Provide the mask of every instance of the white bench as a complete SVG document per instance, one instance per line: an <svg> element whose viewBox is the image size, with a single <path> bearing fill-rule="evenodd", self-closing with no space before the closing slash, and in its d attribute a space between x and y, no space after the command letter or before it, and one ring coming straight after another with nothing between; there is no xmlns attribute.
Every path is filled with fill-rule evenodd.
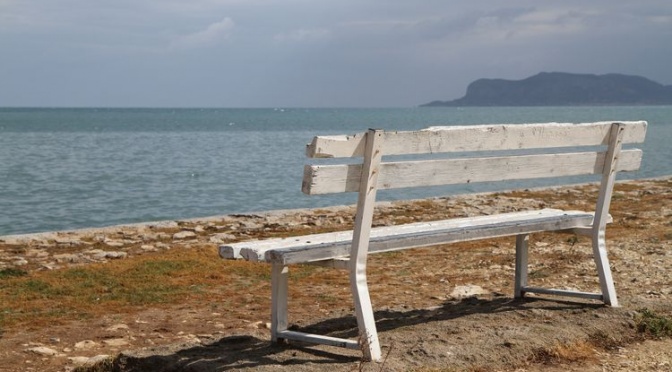
<svg viewBox="0 0 672 372"><path fill-rule="evenodd" d="M642 152L638 149L622 149L622 144L644 142L647 122L605 122L578 124L551 123L434 127L419 131L393 132L374 130L350 136L317 136L307 147L307 156L311 158L339 158L364 157L361 164L305 165L302 191L307 194L359 192L354 230L288 238L241 242L220 246L220 255L224 258L265 262L272 264L272 341L297 340L363 350L365 359L380 360L381 353L366 277L367 254L471 240L516 235L516 252L514 297L519 298L528 293L550 294L599 300L611 306L618 306L605 243L605 228L610 219L608 212L616 173L620 171L634 171L640 167ZM595 212L546 209L371 228L377 189L386 189L585 175L602 174ZM288 264L309 263L348 269L360 335L357 341L288 330L287 307ZM601 289L600 293L591 293L531 287L527 284L527 254L529 233L546 232L571 232L592 237L593 252ZM384 162L382 155L412 155L425 154L421 160ZM427 154L443 154L442 157L427 159Z"/></svg>

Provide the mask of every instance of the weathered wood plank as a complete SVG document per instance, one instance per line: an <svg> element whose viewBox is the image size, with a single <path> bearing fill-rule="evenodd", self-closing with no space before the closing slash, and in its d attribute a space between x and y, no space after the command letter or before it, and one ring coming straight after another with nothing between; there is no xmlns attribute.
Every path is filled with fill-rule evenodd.
<svg viewBox="0 0 672 372"><path fill-rule="evenodd" d="M570 176L593 174L601 174L605 163L605 152L582 152L577 153L543 154L478 158L442 159L418 161L390 162L382 164L377 186L380 189L433 186L482 182ZM361 175L361 164L343 164L341 165L307 165L304 169L304 179L301 191L307 194L321 194L347 192L357 192ZM631 171L639 169L643 152L639 148L621 151L617 171Z"/></svg>
<svg viewBox="0 0 672 372"><path fill-rule="evenodd" d="M360 180L356 215L350 252L349 274L351 290L355 307L355 312L359 330L360 346L366 361L379 361L382 356L368 287L366 271L367 258L377 190L377 183L382 157L381 148L383 131L371 129L366 134L366 144L364 161L362 165L362 176Z"/></svg>
<svg viewBox="0 0 672 372"><path fill-rule="evenodd" d="M554 209L545 209L533 211L528 211L427 222L416 223L394 226L385 226L372 229L368 253L375 253L414 247L537 232L565 230L580 227L590 227L594 214L580 211L565 211ZM231 257L230 251L241 251L246 259L256 261L276 262L285 264L316 261L349 256L352 239L352 231L337 232L304 236L294 238L276 239L235 243L221 246L219 254L223 257Z"/></svg>
<svg viewBox="0 0 672 372"><path fill-rule="evenodd" d="M515 150L545 148L608 145L609 132L612 122L598 122L577 124L565 123L511 124L433 127L418 131L384 132L382 150L385 155L397 155L454 152ZM359 134L335 136L317 136L306 148L306 156L314 158L364 156L364 133ZM640 143L644 141L647 123L644 121L625 122L624 143Z"/></svg>
<svg viewBox="0 0 672 372"><path fill-rule="evenodd" d="M372 229L370 237L374 239L386 236L396 236L410 234L417 232L430 232L456 228L468 228L472 226L495 224L508 221L518 221L533 218L540 218L562 216L573 216L590 217L592 222L592 213L577 211L568 211L547 208L539 210L525 211L473 217L466 217L427 222L421 222L398 225L377 227ZM308 246L318 246L335 243L344 242L351 243L353 234L352 230L308 235L294 237L247 241L227 244L220 246L220 257L231 259L245 259L251 261L265 261L265 252L272 249L284 249ZM580 224L572 227L585 227L590 225ZM348 251L340 257L350 256ZM236 257L235 253L240 253ZM328 258L337 258L337 256Z"/></svg>

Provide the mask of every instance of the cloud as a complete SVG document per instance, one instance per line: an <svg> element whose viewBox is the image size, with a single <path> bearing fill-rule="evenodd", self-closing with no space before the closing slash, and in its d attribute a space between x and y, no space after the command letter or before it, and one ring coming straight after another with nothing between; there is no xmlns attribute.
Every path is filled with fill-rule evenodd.
<svg viewBox="0 0 672 372"><path fill-rule="evenodd" d="M330 31L326 29L322 28L317 28L315 29L299 29L293 30L289 32L283 33L279 33L274 35L273 39L278 42L310 42L324 39L330 35Z"/></svg>
<svg viewBox="0 0 672 372"><path fill-rule="evenodd" d="M204 30L180 36L172 41L171 47L182 48L197 48L213 46L229 39L235 26L234 22L231 18L227 17L220 21L211 24L206 28Z"/></svg>

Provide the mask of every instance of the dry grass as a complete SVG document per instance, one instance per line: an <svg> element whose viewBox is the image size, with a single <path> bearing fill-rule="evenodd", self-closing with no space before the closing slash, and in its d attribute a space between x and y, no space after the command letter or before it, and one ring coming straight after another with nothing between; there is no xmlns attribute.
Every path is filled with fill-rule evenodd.
<svg viewBox="0 0 672 372"><path fill-rule="evenodd" d="M146 306L164 306L186 301L200 302L215 297L225 297L228 292L241 291L243 285L245 293L257 293L258 287L267 285L270 273L267 265L255 265L244 262L228 262L224 265L222 261L212 259L217 256L214 247L201 246L186 250L175 250L155 255L111 262L104 264L96 264L51 271L39 271L19 276L5 276L0 279L0 326L4 328L17 327L39 327L49 323L88 318L111 312L118 313L132 312ZM227 283L235 283L228 287L222 285Z"/></svg>
<svg viewBox="0 0 672 372"><path fill-rule="evenodd" d="M543 348L536 351L533 356L531 362L536 363L548 364L569 363L579 363L596 360L596 352L595 345L585 340L579 340L579 341L567 343L559 343L547 348Z"/></svg>

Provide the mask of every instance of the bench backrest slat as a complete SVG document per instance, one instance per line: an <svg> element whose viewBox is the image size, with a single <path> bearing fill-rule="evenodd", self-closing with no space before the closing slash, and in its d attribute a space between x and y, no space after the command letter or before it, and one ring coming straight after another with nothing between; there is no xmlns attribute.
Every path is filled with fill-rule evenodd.
<svg viewBox="0 0 672 372"><path fill-rule="evenodd" d="M426 158L428 154L459 152L458 157L425 159L410 161L382 161L376 174L377 179L375 189L386 189L448 185L478 182L505 181L540 178L603 174L606 166L611 166L613 154L616 158L614 172L638 170L641 164L642 152L638 149L621 150L621 144L640 143L644 141L647 125L645 121L616 122L606 122L575 124L557 123L535 124L517 124L435 127L424 130L403 132L391 132L377 131L377 156L418 154ZM310 164L305 166L302 191L307 194L322 194L362 191L362 164ZM375 131L350 136L316 136L306 149L309 157L348 157L361 156L368 136ZM576 147L587 147L581 152L577 152ZM528 151L525 155L516 150ZM618 130L618 137L613 137Z"/></svg>
<svg viewBox="0 0 672 372"><path fill-rule="evenodd" d="M433 127L418 131L392 132L383 132L382 154L387 155L401 155L455 152L516 150L545 148L608 145L612 121L580 124L562 123L483 125L463 126ZM311 158L356 157L364 156L365 133L346 136L318 136L307 146L306 155ZM647 124L644 120L643 121L626 122L623 143L640 143L644 141Z"/></svg>
<svg viewBox="0 0 672 372"><path fill-rule="evenodd" d="M377 189L386 189L433 186L482 182L585 175L602 173L605 162L605 152L582 152L580 153L568 153L476 158L427 160L423 161L390 162L381 164L380 173L377 185ZM304 171L303 192L307 194L321 194L359 191L361 172L361 164L343 164L341 165L306 165ZM633 171L639 169L643 153L640 149L621 150L617 171Z"/></svg>

